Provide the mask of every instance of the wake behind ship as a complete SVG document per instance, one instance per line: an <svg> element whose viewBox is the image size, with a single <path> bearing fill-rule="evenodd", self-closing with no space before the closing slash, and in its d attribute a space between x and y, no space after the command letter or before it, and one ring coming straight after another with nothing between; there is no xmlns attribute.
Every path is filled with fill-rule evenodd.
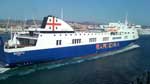
<svg viewBox="0 0 150 84"><path fill-rule="evenodd" d="M72 27L62 20L53 16L46 16L48 17L44 17L41 27L42 28L29 28L28 31L24 32L20 32L14 33L11 39L4 43L1 37L0 38L0 62L1 60L3 66L6 67L11 67L23 65L28 65L36 63L62 59L67 58L77 57L84 56L106 52L120 49L125 47L129 45L138 39L138 35L137 30L133 27L129 27L128 24L120 23L110 23L108 27L108 28L95 32L78 32L74 31Z"/></svg>

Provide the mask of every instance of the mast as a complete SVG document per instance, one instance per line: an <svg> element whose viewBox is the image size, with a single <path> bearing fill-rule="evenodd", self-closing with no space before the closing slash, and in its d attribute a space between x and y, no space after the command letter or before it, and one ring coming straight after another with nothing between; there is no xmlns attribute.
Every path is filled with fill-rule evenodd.
<svg viewBox="0 0 150 84"><path fill-rule="evenodd" d="M26 19L25 17L24 24L22 29L24 32L24 30L26 26Z"/></svg>
<svg viewBox="0 0 150 84"><path fill-rule="evenodd" d="M63 21L63 8L61 8L61 18Z"/></svg>
<svg viewBox="0 0 150 84"><path fill-rule="evenodd" d="M125 24L127 27L128 23L128 14L127 12L125 19Z"/></svg>
<svg viewBox="0 0 150 84"><path fill-rule="evenodd" d="M8 32L9 23L10 17L8 17L8 21L6 27L5 32Z"/></svg>
<svg viewBox="0 0 150 84"><path fill-rule="evenodd" d="M33 22L36 27L38 27L36 23L34 16L33 18Z"/></svg>
<svg viewBox="0 0 150 84"><path fill-rule="evenodd" d="M12 42L13 39L12 29L12 25L10 28L10 38Z"/></svg>

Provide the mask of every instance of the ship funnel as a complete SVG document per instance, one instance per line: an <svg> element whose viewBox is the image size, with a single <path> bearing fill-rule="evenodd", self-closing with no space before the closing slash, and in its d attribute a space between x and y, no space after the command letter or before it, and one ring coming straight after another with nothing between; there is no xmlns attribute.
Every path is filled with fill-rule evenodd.
<svg viewBox="0 0 150 84"><path fill-rule="evenodd" d="M43 28L49 31L52 31L57 32L55 31L60 32L73 32L74 31L72 27L67 23L61 19L58 18L54 16L48 15L50 16L44 17L41 28Z"/></svg>

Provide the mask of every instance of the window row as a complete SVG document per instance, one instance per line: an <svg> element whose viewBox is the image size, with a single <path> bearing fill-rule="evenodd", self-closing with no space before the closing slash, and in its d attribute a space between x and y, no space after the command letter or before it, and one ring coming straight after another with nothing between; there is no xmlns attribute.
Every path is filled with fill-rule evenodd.
<svg viewBox="0 0 150 84"><path fill-rule="evenodd" d="M81 43L81 39L72 39L72 44L77 44Z"/></svg>
<svg viewBox="0 0 150 84"><path fill-rule="evenodd" d="M89 42L96 42L96 38L89 38Z"/></svg>
<svg viewBox="0 0 150 84"><path fill-rule="evenodd" d="M126 34L130 34L131 32L111 32L111 35L119 35ZM132 34L134 34L134 32L132 32Z"/></svg>
<svg viewBox="0 0 150 84"><path fill-rule="evenodd" d="M85 35L83 36L88 35L101 35L99 34L90 33L92 34L87 33L89 34L59 34L60 37L61 36L70 36L68 35L73 36L80 36ZM54 36L58 35L58 34L54 34Z"/></svg>
<svg viewBox="0 0 150 84"><path fill-rule="evenodd" d="M119 39L121 39L121 37L113 37L112 39L114 40Z"/></svg>

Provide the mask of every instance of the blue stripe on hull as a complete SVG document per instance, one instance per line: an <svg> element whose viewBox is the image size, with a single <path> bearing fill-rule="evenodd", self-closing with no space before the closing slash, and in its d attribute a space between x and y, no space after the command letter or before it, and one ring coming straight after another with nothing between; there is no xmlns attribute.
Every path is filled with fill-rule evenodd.
<svg viewBox="0 0 150 84"><path fill-rule="evenodd" d="M59 48L48 49L40 50L31 51L15 53L6 53L6 55L5 55L7 59L4 60L8 62L6 63L10 65L8 66L16 66L18 64L31 64L33 63L47 61L54 60L66 58L82 56L86 56L91 54L95 54L105 52L119 49L124 47L128 45L134 41L134 40L130 41L124 41L113 43L97 44L86 45L78 46L67 47Z"/></svg>

